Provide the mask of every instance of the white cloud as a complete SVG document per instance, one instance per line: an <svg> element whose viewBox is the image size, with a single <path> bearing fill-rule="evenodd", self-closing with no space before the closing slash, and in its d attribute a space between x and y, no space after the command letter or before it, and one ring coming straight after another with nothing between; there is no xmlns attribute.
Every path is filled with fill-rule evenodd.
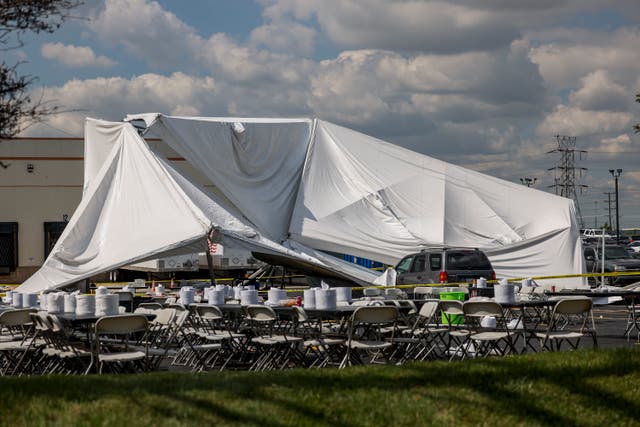
<svg viewBox="0 0 640 427"><path fill-rule="evenodd" d="M84 117L88 116L118 121L123 119L129 113L155 111L165 112L169 114L179 114L202 115L216 112L211 110L212 100L217 99L218 87L211 77L197 78L177 72L167 76L155 74L146 74L129 79L118 77L81 80L72 80L59 87L49 87L46 91L47 98L58 105L79 110L74 112L52 115L47 122L54 127L75 135L82 135L82 128L84 124ZM36 125L29 129L29 134L51 134L51 128Z"/></svg>
<svg viewBox="0 0 640 427"><path fill-rule="evenodd" d="M171 68L177 65L185 66L191 63L193 52L197 50L202 41L193 28L182 21L174 14L163 9L161 5L155 1L143 0L105 0L103 9L99 11L87 25L105 42L122 45L126 47L128 51L138 57L146 58L152 65L167 68Z"/></svg>
<svg viewBox="0 0 640 427"><path fill-rule="evenodd" d="M299 57L257 49L251 46L243 46L224 34L219 33L212 36L204 42L198 52L194 54L196 59L211 72L221 74L231 82L241 82L255 86L270 86L277 84L297 85L306 82L309 74L313 71L313 62Z"/></svg>
<svg viewBox="0 0 640 427"><path fill-rule="evenodd" d="M67 45L60 43L46 43L41 46L41 53L44 58L55 60L67 66L76 67L110 67L114 65L114 61L104 56L97 56L90 47Z"/></svg>
<svg viewBox="0 0 640 427"><path fill-rule="evenodd" d="M538 134L543 135L552 135L559 134L577 136L586 136L596 134L618 133L629 129L632 125L632 117L629 113L605 111L598 111L582 110L578 108L562 105L558 105L554 111L550 114L538 125L537 130Z"/></svg>
<svg viewBox="0 0 640 427"><path fill-rule="evenodd" d="M314 39L316 35L316 31L310 28L295 22L287 21L272 23L260 26L251 31L249 38L251 44L257 47L264 46L270 50L278 52L308 56L313 52L314 46Z"/></svg>
<svg viewBox="0 0 640 427"><path fill-rule="evenodd" d="M284 18L290 14L298 18L308 18L313 14L328 37L336 43L353 48L393 49L446 53L476 50L489 50L509 45L519 33L508 21L496 18L496 14L490 11L439 1L434 2L412 1L395 2L382 0L285 0L270 2L264 13L272 19Z"/></svg>
<svg viewBox="0 0 640 427"><path fill-rule="evenodd" d="M610 33L589 31L585 30L577 31L573 35L567 28L555 33L566 38L556 41L550 41L532 49L531 54L532 61L540 66L540 71L545 81L552 89L574 88L579 81L589 74L597 70L607 70L609 76L616 81L626 84L636 79L640 68L640 52L637 47L640 43L640 28L624 28Z"/></svg>
<svg viewBox="0 0 640 427"><path fill-rule="evenodd" d="M632 98L629 93L628 89L612 81L605 70L597 70L582 79L582 87L578 90L571 93L568 99L572 105L585 110L599 110L622 111L627 110L631 104Z"/></svg>
<svg viewBox="0 0 640 427"><path fill-rule="evenodd" d="M632 147L631 142L631 137L627 134L622 134L615 137L605 138L600 141L600 150L604 152L615 154L627 151L628 149Z"/></svg>

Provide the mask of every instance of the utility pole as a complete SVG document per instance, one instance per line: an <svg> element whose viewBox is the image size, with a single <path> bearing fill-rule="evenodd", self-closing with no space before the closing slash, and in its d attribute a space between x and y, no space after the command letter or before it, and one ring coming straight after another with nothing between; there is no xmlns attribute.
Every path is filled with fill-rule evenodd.
<svg viewBox="0 0 640 427"><path fill-rule="evenodd" d="M576 170L582 177L582 172L588 169L576 166L576 153L578 153L581 161L582 159L582 154L586 154L588 151L576 149L576 136L570 136L556 135L556 139L558 146L555 150L549 151L548 154L553 153L560 153L560 160L559 164L548 170L554 170L554 176L555 184L550 186L555 188L556 194L574 200L575 206L580 228L584 228L584 223L579 204L576 187L582 189L588 186L576 183Z"/></svg>
<svg viewBox="0 0 640 427"><path fill-rule="evenodd" d="M609 171L615 180L615 198L616 220L616 243L619 244L620 242L619 215L619 199L618 184L618 180L623 170L619 168L615 170L611 169Z"/></svg>
<svg viewBox="0 0 640 427"><path fill-rule="evenodd" d="M606 202L607 202L608 216L608 224L611 229L612 225L612 202L611 197L613 194L613 192L606 192L603 194L607 195L608 198Z"/></svg>
<svg viewBox="0 0 640 427"><path fill-rule="evenodd" d="M595 203L594 212L595 213L594 218L594 229L596 229L599 227L597 226L598 220L598 202L596 199Z"/></svg>
<svg viewBox="0 0 640 427"><path fill-rule="evenodd" d="M528 177L521 177L520 180L522 184L528 186L526 187L530 187L536 183L537 179L537 177L532 177L534 178Z"/></svg>

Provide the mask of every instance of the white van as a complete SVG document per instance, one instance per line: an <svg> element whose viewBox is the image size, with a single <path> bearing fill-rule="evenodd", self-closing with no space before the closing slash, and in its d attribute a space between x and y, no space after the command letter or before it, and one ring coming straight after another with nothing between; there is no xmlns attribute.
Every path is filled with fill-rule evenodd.
<svg viewBox="0 0 640 427"><path fill-rule="evenodd" d="M611 235L606 233L604 229L584 229L581 236L586 237L593 238L597 237L602 238L604 233L604 238L610 238L615 237Z"/></svg>

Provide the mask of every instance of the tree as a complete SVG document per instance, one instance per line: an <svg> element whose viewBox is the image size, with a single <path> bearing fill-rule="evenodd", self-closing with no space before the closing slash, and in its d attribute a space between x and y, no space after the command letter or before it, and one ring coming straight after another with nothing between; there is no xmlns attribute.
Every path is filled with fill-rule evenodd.
<svg viewBox="0 0 640 427"><path fill-rule="evenodd" d="M80 0L0 0L0 52L18 48L24 45L20 36L28 32L39 33L43 32L52 33L69 17L68 12L82 3ZM57 107L44 104L41 98L34 101L28 91L29 86L38 78L28 75L20 75L18 69L21 63L9 64L3 60L0 66L0 138L9 138L14 136L29 125L56 111Z"/></svg>

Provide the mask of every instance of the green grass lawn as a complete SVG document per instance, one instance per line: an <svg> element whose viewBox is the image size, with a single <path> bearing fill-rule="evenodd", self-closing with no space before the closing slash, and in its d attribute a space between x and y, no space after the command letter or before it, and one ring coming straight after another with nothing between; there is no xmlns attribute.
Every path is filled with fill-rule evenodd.
<svg viewBox="0 0 640 427"><path fill-rule="evenodd" d="M343 370L325 369L296 370L262 373L238 372L215 372L198 374L170 373L118 376L56 376L21 378L0 378L0 425L12 426L57 425L114 425L123 426L186 425L325 426L338 427L361 426L407 426L480 425L495 426L540 425L623 426L640 425L640 350L586 351L542 354L451 363L438 362L391 366L357 367Z"/></svg>

